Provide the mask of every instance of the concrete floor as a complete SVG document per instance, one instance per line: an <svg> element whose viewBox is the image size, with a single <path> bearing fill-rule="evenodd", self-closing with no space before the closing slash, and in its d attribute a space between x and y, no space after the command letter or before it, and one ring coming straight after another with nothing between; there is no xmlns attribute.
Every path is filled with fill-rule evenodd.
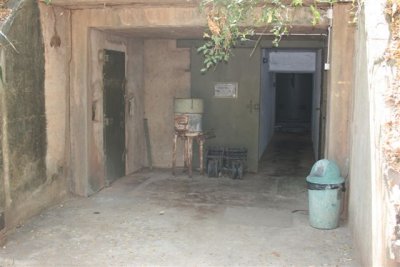
<svg viewBox="0 0 400 267"><path fill-rule="evenodd" d="M0 266L198 266L358 266L353 258L348 229L342 225L338 229L327 231L314 229L308 225L307 206L307 192L305 186L305 178L313 162L310 144L304 136L294 142L291 134L279 135L262 160L262 166L258 174L247 174L243 180L232 180L228 178L211 178L196 176L191 179L184 175L173 177L168 170L145 171L118 180L112 186L89 198L73 198L58 206L44 212L16 230L9 238L6 246L0 250Z"/></svg>

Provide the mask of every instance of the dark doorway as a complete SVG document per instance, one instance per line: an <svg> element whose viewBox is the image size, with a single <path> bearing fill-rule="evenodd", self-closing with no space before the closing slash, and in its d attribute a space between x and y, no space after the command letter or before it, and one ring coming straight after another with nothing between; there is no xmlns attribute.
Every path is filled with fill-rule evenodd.
<svg viewBox="0 0 400 267"><path fill-rule="evenodd" d="M124 99L125 91L125 53L109 50L105 50L104 55L103 77L104 87L103 101L104 105L104 148L105 158L106 180L109 184L116 179L125 175L125 103Z"/></svg>
<svg viewBox="0 0 400 267"><path fill-rule="evenodd" d="M322 50L306 49L263 49L261 71L260 110L259 145L259 159L265 153L275 134L283 133L304 134L311 140L313 155L315 160L321 158L323 147L319 144L323 141L320 137L321 119L322 64Z"/></svg>
<svg viewBox="0 0 400 267"><path fill-rule="evenodd" d="M310 132L311 127L312 109L313 78L313 75L308 73L276 73L276 106L275 131L286 132Z"/></svg>

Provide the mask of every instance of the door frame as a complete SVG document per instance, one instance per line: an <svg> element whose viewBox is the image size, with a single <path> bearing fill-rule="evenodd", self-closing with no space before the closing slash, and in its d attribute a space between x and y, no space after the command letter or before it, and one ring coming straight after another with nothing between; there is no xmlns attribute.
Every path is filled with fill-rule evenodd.
<svg viewBox="0 0 400 267"><path fill-rule="evenodd" d="M315 52L315 71L304 70L292 71L293 70L283 71L279 70L279 73L313 73L313 79L312 110L311 127L314 156L316 160L320 159L322 155L322 150L321 145L323 142L323 136L322 131L323 119L321 111L323 103L322 99L323 97L323 48L262 48L261 59L261 76L260 93L259 100L260 98L259 129L259 160L268 146L270 139L264 147L260 147L263 143L262 138L264 137L263 128L264 119L262 115L262 108L261 104L265 96L266 86L275 86L273 79L275 71L271 71L269 68L269 56L271 52ZM276 99L274 99L274 107L275 109ZM313 134L315 130L318 134ZM271 138L273 134L274 130L273 128ZM277 96L275 92L273 96ZM273 122L276 119L272 118ZM274 93L276 88L273 89Z"/></svg>

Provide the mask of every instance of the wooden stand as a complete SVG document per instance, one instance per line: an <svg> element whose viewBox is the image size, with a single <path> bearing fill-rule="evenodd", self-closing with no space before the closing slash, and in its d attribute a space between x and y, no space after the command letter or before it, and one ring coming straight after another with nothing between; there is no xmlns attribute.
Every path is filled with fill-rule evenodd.
<svg viewBox="0 0 400 267"><path fill-rule="evenodd" d="M177 141L178 137L184 140L184 167L188 169L188 173L189 177L192 177L192 171L193 149L193 140L195 139L199 146L200 175L204 175L203 156L203 152L204 142L205 138L203 132L191 132L175 131L173 142L173 151L172 168L172 172L175 176L176 160L176 153Z"/></svg>

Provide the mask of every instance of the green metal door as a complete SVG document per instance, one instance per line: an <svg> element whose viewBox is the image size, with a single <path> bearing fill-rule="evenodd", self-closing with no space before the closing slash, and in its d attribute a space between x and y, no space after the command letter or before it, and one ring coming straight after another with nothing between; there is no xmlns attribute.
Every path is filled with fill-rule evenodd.
<svg viewBox="0 0 400 267"><path fill-rule="evenodd" d="M104 110L104 144L106 176L107 183L109 183L125 175L125 102L124 98L125 92L125 54L126 53L108 50L104 50L104 57L103 78L104 88L103 98Z"/></svg>
<svg viewBox="0 0 400 267"><path fill-rule="evenodd" d="M251 57L252 48L236 48L232 57L228 63L222 63L216 68L211 70L204 74L199 71L203 65L204 58L197 53L196 49L192 49L191 60L191 96L197 98L202 98L204 102L203 129L208 130L213 129L217 138L206 140L206 146L220 146L235 147L239 148L244 147L248 149L248 154L247 165L249 171L256 172L258 168L258 149L259 117L260 72L260 50L256 50L253 56ZM237 90L236 94L223 97L217 95L218 84L237 84Z"/></svg>

